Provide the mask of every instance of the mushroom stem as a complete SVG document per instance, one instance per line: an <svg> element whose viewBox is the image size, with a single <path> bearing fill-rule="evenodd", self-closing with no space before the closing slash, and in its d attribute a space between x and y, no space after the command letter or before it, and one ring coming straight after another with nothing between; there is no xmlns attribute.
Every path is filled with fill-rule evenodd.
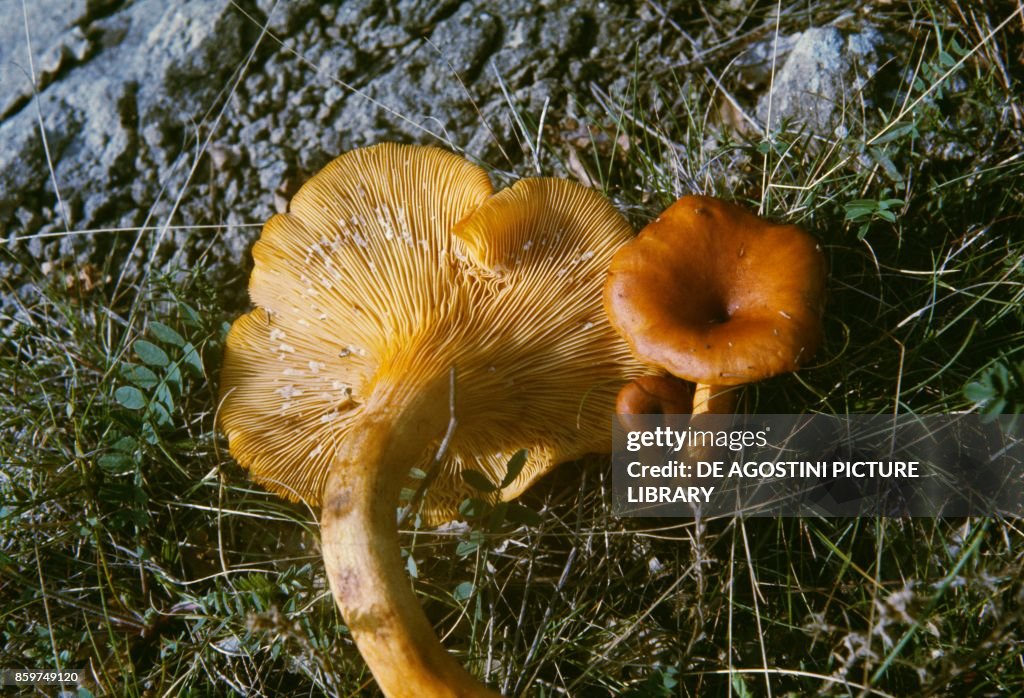
<svg viewBox="0 0 1024 698"><path fill-rule="evenodd" d="M378 385L366 402L360 428L346 436L327 480L321 522L323 551L330 587L358 648L385 695L392 698L498 697L469 674L442 646L414 594L401 560L396 515L400 491L411 464L419 462L421 454L443 434L449 415L435 406L447 399L446 375L425 385L416 381Z"/></svg>
<svg viewBox="0 0 1024 698"><path fill-rule="evenodd" d="M716 385L701 383L696 383L693 401L693 414L726 414L732 412L735 406L735 392L728 386Z"/></svg>

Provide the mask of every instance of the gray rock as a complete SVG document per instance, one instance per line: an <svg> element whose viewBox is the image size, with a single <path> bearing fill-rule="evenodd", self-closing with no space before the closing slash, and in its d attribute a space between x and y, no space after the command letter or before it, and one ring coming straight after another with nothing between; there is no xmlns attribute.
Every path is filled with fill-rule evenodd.
<svg viewBox="0 0 1024 698"><path fill-rule="evenodd" d="M860 32L845 34L835 27L810 28L799 36L781 68L777 70L770 90L759 99L756 116L773 130L787 123L796 128L805 127L814 133L825 136L842 135L849 131L848 119L860 114L863 108L872 109L874 98L865 88L879 67L879 47L883 41L881 35L871 27L865 27Z"/></svg>
<svg viewBox="0 0 1024 698"><path fill-rule="evenodd" d="M86 0L27 0L23 3L16 0L4 0L0 24L0 118L4 118L27 102L34 90L44 88L61 69L75 61L85 60L89 44L81 28L74 25L86 17L89 8ZM30 31L26 40L26 23ZM36 80L31 79L34 70Z"/></svg>
<svg viewBox="0 0 1024 698"><path fill-rule="evenodd" d="M635 9L588 0L575 4L503 0L499 7L483 0L406 1L354 0L334 6L312 1L228 0L105 2L79 0L63 15L56 6L66 0L30 2L30 25L40 38L33 50L53 80L37 80L38 98L29 103L33 85L23 85L0 129L0 224L21 242L14 251L39 261L69 256L78 262L112 260L132 268L136 260L168 262L158 249L137 253L151 244L150 235L121 234L120 242L89 235L60 236L61 230L156 224L173 213L176 223L207 223L237 218L236 209L262 215L293 179L306 177L343 150L384 140L440 142L484 160L505 150L509 167L526 157L519 140L517 112L533 124L543 110L563 108L566 91L587 88L564 84L566 72L582 81L604 75L596 61L619 61L593 49L602 32L614 49L624 50L632 40L594 20L598 15L620 25ZM218 167L198 152L208 137L241 155L230 167ZM12 22L4 31L6 57L24 44ZM247 56L265 22L269 34L246 66ZM227 98L227 111L219 122L215 117ZM232 79L245 68L244 78L236 86ZM54 236L32 241L44 229ZM45 149L38 122L45 126ZM33 215L13 215L22 208Z"/></svg>
<svg viewBox="0 0 1024 698"><path fill-rule="evenodd" d="M781 69L802 34L772 36L768 39L755 42L738 55L732 66L741 77L746 88L752 90L760 90L765 88L771 83L773 71Z"/></svg>
<svg viewBox="0 0 1024 698"><path fill-rule="evenodd" d="M132 201L143 207L159 196L159 187L140 188L136 163L140 144L149 151L142 161L168 166L180 154L189 134L213 106L225 79L244 57L243 20L227 0L206 0L168 7L160 0L142 0L109 17L96 19L84 33L80 26L57 36L90 35L98 48L88 61L76 66L40 92L34 104L25 104L0 124L0 221L4 221L33 192L55 201L59 195L66 200L60 223L71 227L103 224L103 217L111 213L111 202ZM141 180L166 182L167 172L151 172ZM77 248L88 249L92 244L86 235ZM46 244L39 252L45 256L57 251ZM39 121L45 126L46 143L39 133ZM53 9L62 22L71 17ZM78 20L87 21L89 15L82 13Z"/></svg>

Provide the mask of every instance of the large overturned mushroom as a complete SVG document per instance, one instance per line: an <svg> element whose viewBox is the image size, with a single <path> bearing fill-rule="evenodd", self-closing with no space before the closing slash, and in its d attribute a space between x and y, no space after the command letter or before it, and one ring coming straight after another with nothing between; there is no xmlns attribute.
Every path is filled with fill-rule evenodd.
<svg viewBox="0 0 1024 698"><path fill-rule="evenodd" d="M432 469L443 439L445 446L421 511L430 524L450 519L463 497L479 494L465 484L459 470L470 467L497 484L512 453L527 448L530 461L500 496L513 498L555 463L610 449L610 421L620 386L648 372L610 326L602 308L601 289L611 255L633 235L628 224L601 195L565 180L527 179L495 194L485 172L463 159L435 148L385 144L343 154L305 184L292 200L289 213L271 217L255 247L249 294L257 309L235 321L228 337L222 378L220 422L235 458L262 484L287 498L322 505L322 539L330 587L356 642L385 695L413 697L490 695L442 648L413 594L400 557L395 510L411 469Z"/></svg>
<svg viewBox="0 0 1024 698"><path fill-rule="evenodd" d="M605 305L611 321L641 360L697 385L693 400L693 413L732 411L734 386L796 370L814 355L822 339L822 317L825 300L826 262L820 244L800 227L769 222L734 204L706 196L683 196L641 231L637 238L614 254L604 292Z"/></svg>

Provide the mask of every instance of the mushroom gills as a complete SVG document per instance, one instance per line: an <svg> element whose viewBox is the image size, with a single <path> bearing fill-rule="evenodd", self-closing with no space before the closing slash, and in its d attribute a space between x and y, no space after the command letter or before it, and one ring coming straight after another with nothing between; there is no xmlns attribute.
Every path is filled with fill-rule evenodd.
<svg viewBox="0 0 1024 698"><path fill-rule="evenodd" d="M494 696L444 650L414 595L401 559L395 512L411 466L426 466L449 425L449 372L457 372L454 399L458 424L421 505L427 526L451 519L471 489L452 469L465 462L493 476L511 453L528 447L531 457L519 476L500 491L501 498L513 498L555 463L610 449L609 424L619 386L652 370L635 358L601 313L600 292L611 256L633 236L630 226L602 195L566 180L525 179L495 194L485 172L464 159L436 148L384 144L343 154L305 184L292 201L289 213L271 218L256 246L249 294L257 308L235 322L227 339L219 418L234 456L261 483L284 496L322 506L323 551L332 593L384 694L403 697Z"/></svg>

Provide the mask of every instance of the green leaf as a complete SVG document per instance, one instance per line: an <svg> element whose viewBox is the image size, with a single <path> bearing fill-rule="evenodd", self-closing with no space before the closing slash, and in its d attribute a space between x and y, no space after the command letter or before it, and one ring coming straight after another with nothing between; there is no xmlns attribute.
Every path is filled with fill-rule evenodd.
<svg viewBox="0 0 1024 698"><path fill-rule="evenodd" d="M1019 414L1024 411L1024 363L1018 364L1004 363L1005 359L1000 359L983 370L978 379L967 384L963 389L964 396L972 401L985 422L990 422L1002 414Z"/></svg>
<svg viewBox="0 0 1024 698"><path fill-rule="evenodd" d="M149 501L148 495L145 490L135 485L132 489L133 494L133 498L136 503L143 506L147 505Z"/></svg>
<svg viewBox="0 0 1024 698"><path fill-rule="evenodd" d="M492 509L488 522L488 529L493 532L499 530L506 519L506 515L509 508L509 502L498 502Z"/></svg>
<svg viewBox="0 0 1024 698"><path fill-rule="evenodd" d="M157 425L164 426L168 426L173 423L171 416L168 410L159 402L152 402L149 406L149 414L154 418Z"/></svg>
<svg viewBox="0 0 1024 698"><path fill-rule="evenodd" d="M464 470L460 472L464 481L476 490L487 493L493 492L499 489L488 478L478 471L472 470Z"/></svg>
<svg viewBox="0 0 1024 698"><path fill-rule="evenodd" d="M180 395L181 392L182 378L180 370L176 364L171 364L167 369L165 373L165 382L174 389L176 393Z"/></svg>
<svg viewBox="0 0 1024 698"><path fill-rule="evenodd" d="M183 358L185 366L191 370L197 376L203 376L204 371L202 359L195 347L190 343L186 342L183 347L184 358Z"/></svg>
<svg viewBox="0 0 1024 698"><path fill-rule="evenodd" d="M415 560L411 554L407 558L406 568L410 577L414 579L418 578L418 569Z"/></svg>
<svg viewBox="0 0 1024 698"><path fill-rule="evenodd" d="M168 355L158 346L146 340L140 339L135 342L133 346L136 354L145 364L152 366L163 367L167 366L170 362Z"/></svg>
<svg viewBox="0 0 1024 698"><path fill-rule="evenodd" d="M467 498L462 501L459 506L459 511L460 515L467 519L474 519L479 517L487 512L489 505L483 500L476 498Z"/></svg>
<svg viewBox="0 0 1024 698"><path fill-rule="evenodd" d="M466 557L472 554L477 550L478 544L471 541L460 541L456 549L456 554L460 557Z"/></svg>
<svg viewBox="0 0 1024 698"><path fill-rule="evenodd" d="M124 378L138 387L147 390L156 386L159 382L159 378L152 370L145 366L140 366L132 364L123 364L120 371Z"/></svg>
<svg viewBox="0 0 1024 698"><path fill-rule="evenodd" d="M984 417L983 422L990 422L1007 411L1007 406L1008 402L1006 398L1000 397L992 400L982 407L980 411Z"/></svg>
<svg viewBox="0 0 1024 698"><path fill-rule="evenodd" d="M472 596L474 589L472 582L467 581L458 584L452 593L453 598L457 601L464 601L468 599Z"/></svg>
<svg viewBox="0 0 1024 698"><path fill-rule="evenodd" d="M198 312L189 305L179 300L177 303L183 321L189 325L196 328L201 327L201 318Z"/></svg>
<svg viewBox="0 0 1024 698"><path fill-rule="evenodd" d="M152 321L149 326L150 333L159 341L181 347L185 344L185 340L180 334L166 324L156 321Z"/></svg>
<svg viewBox="0 0 1024 698"><path fill-rule="evenodd" d="M485 542L485 536L481 531L473 530L469 534L466 540L460 541L456 549L456 554L461 557L465 557L476 552L480 546Z"/></svg>
<svg viewBox="0 0 1024 698"><path fill-rule="evenodd" d="M143 393L135 387L129 386L121 386L115 392L115 398L118 403L127 408L133 410L139 410L146 407L147 401Z"/></svg>
<svg viewBox="0 0 1024 698"><path fill-rule="evenodd" d="M750 698L751 694L742 675L737 672L733 672L730 677L734 694L739 698Z"/></svg>
<svg viewBox="0 0 1024 698"><path fill-rule="evenodd" d="M125 436L120 438L112 444L111 448L122 453L131 454L138 448L138 442L133 437Z"/></svg>
<svg viewBox="0 0 1024 698"><path fill-rule="evenodd" d="M859 199L848 202L844 205L845 213L845 220L850 221L857 221L867 216L871 216L874 212L878 210L878 202L874 200Z"/></svg>
<svg viewBox="0 0 1024 698"><path fill-rule="evenodd" d="M916 137L916 123L904 123L890 128L887 132L877 139L873 141L873 145L880 145L898 140L909 134Z"/></svg>
<svg viewBox="0 0 1024 698"><path fill-rule="evenodd" d="M113 474L122 473L133 468L134 464L133 460L127 455L123 453L109 453L103 455L98 458L97 463L101 469Z"/></svg>
<svg viewBox="0 0 1024 698"><path fill-rule="evenodd" d="M642 684L624 694L621 698L669 698L675 695L674 689L678 683L676 677L679 671L674 667L669 667L663 670L657 670L650 674Z"/></svg>
<svg viewBox="0 0 1024 698"><path fill-rule="evenodd" d="M165 383L158 386L153 394L154 398L164 405L169 413L175 409L174 397L170 389L166 383Z"/></svg>
<svg viewBox="0 0 1024 698"><path fill-rule="evenodd" d="M510 484L518 477L526 463L528 458L528 449L519 449L509 460L506 467L507 471L505 476L502 481L500 486L501 490Z"/></svg>
<svg viewBox="0 0 1024 698"><path fill-rule="evenodd" d="M965 397L973 402L981 402L989 400L995 395L995 391L991 385L987 385L979 382L972 382L967 385L964 390Z"/></svg>

